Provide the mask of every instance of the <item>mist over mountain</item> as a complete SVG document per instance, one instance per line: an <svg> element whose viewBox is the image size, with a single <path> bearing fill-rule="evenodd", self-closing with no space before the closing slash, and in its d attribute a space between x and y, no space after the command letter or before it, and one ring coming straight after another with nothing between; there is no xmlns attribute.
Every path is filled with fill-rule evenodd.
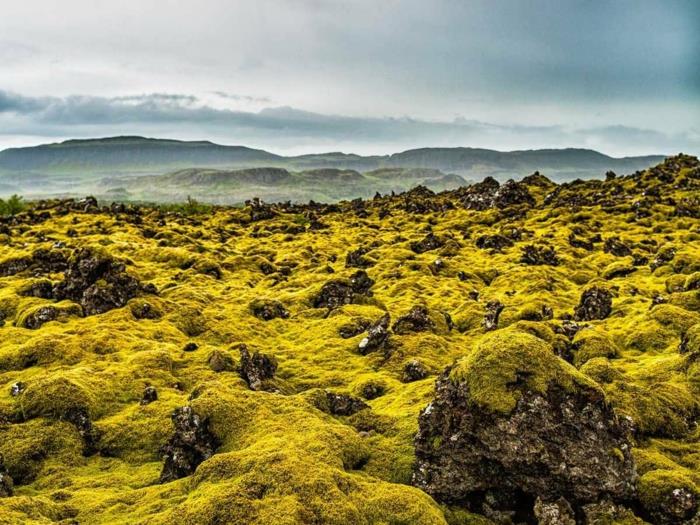
<svg viewBox="0 0 700 525"><path fill-rule="evenodd" d="M377 192L404 191L422 183L434 190L448 189L490 176L502 181L511 178L518 179L538 171L559 182L580 178L600 178L609 170L624 173L633 172L657 163L664 159L661 155L615 158L590 149L548 149L504 152L475 148L421 148L388 155L364 156L338 152L285 156L243 146L226 146L207 141L183 141L132 136L69 141L32 147L6 149L0 152L0 193L6 194L16 192L31 196L94 194L127 200L177 200L192 194L211 202L234 203L256 196L272 200L303 200L315 199L327 201L370 196Z"/></svg>

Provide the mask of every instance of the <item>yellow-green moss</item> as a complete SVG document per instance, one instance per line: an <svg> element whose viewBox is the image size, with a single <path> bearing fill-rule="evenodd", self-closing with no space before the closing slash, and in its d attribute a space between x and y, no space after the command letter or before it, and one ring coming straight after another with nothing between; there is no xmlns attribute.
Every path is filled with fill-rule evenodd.
<svg viewBox="0 0 700 525"><path fill-rule="evenodd" d="M596 384L553 353L552 348L544 341L528 333L508 329L494 332L483 337L474 350L459 361L450 374L451 380L465 385L473 402L483 407L499 412L508 413L514 409L522 388L541 393L545 393L550 384L554 384L566 390L571 391L581 386L597 389Z"/></svg>

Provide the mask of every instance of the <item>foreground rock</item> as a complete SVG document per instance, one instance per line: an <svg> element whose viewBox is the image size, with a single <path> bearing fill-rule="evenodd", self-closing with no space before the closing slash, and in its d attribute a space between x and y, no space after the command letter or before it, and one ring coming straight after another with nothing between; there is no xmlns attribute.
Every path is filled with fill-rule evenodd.
<svg viewBox="0 0 700 525"><path fill-rule="evenodd" d="M435 400L421 412L418 433L415 439L417 463L412 482L441 502L463 505L499 521L535 521L535 514L539 514L545 523L567 523L571 516L569 506L577 513L583 505L609 498L615 501L626 501L633 497L636 477L626 421L618 419L597 386L555 355L549 345L532 335L514 330L502 330L485 336L474 351L455 365L446 369L437 382ZM543 518L556 515L562 516L559 522Z"/></svg>
<svg viewBox="0 0 700 525"><path fill-rule="evenodd" d="M218 445L216 438L209 431L207 421L200 418L189 405L175 410L172 416L175 432L168 442L162 449L164 464L160 477L160 482L164 483L191 475L200 463L211 457Z"/></svg>

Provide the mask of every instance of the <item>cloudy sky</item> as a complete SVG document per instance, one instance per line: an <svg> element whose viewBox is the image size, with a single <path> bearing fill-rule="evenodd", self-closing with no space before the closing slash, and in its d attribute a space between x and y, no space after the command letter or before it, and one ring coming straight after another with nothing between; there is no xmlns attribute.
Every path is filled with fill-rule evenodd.
<svg viewBox="0 0 700 525"><path fill-rule="evenodd" d="M133 134L188 139L208 139L227 144L243 144L282 153L338 150L361 153L384 153L425 146L475 146L505 150L552 147L590 147L615 155L686 152L700 154L700 2L694 0L123 0L25 0L0 4L0 148L73 138Z"/></svg>

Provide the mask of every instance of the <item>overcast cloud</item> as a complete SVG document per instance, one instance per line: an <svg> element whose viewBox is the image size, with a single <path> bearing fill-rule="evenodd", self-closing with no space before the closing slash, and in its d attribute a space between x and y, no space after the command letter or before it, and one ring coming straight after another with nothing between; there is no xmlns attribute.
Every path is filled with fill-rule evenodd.
<svg viewBox="0 0 700 525"><path fill-rule="evenodd" d="M249 145L283 153L336 150L381 154L421 146L471 146L511 149L550 147L590 147L616 155L700 151L700 4L693 0L658 1L616 0L409 1L261 0L247 2L218 0L180 1L25 0L5 3L0 9L0 147L79 137L138 134Z"/></svg>

